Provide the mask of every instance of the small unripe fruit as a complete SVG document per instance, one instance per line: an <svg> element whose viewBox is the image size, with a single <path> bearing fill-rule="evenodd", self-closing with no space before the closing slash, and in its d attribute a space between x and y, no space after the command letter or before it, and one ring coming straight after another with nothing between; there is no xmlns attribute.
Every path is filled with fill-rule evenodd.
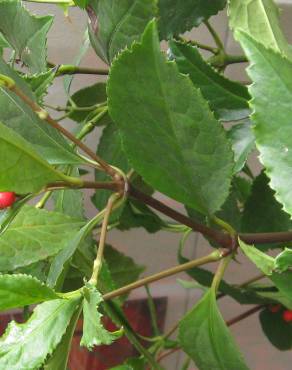
<svg viewBox="0 0 292 370"><path fill-rule="evenodd" d="M9 207L12 206L16 199L15 193L13 192L0 192L0 209L4 209Z"/></svg>
<svg viewBox="0 0 292 370"><path fill-rule="evenodd" d="M285 310L283 313L283 320L287 322L292 322L292 310Z"/></svg>

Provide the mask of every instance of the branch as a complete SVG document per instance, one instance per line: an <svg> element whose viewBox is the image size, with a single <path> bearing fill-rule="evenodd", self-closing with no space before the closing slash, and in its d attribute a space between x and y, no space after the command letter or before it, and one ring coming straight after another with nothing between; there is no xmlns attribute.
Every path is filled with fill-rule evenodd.
<svg viewBox="0 0 292 370"><path fill-rule="evenodd" d="M243 313L227 321L226 320L226 325L229 326L233 325L237 323L255 313L261 310L264 306L265 305L258 305Z"/></svg>
<svg viewBox="0 0 292 370"><path fill-rule="evenodd" d="M21 89L18 88L13 80L6 76L0 74L0 86L4 87L8 89L14 93L24 102L37 114L39 118L47 122L51 126L55 128L82 150L90 157L100 165L110 176L114 178L117 176L117 172L107 163L103 159L98 156L87 146L83 142L79 140L72 134L64 128L56 121L44 110L37 104L23 93Z"/></svg>
<svg viewBox="0 0 292 370"><path fill-rule="evenodd" d="M224 257L230 252L227 250L216 250L208 255L204 257L193 260L184 264L179 265L150 276L139 280L135 282L113 291L109 293L104 294L103 297L104 300L109 300L122 295L126 294L133 290L138 288L149 284L162 279L168 277L195 267L203 265L209 263L219 261Z"/></svg>
<svg viewBox="0 0 292 370"><path fill-rule="evenodd" d="M158 200L148 195L143 193L129 184L129 188L128 192L129 196L134 198L146 204L167 216L180 223L185 225L218 243L223 248L230 248L234 247L233 243L234 241L230 235L215 229L213 229L190 218L164 204ZM289 231L285 232L259 233L239 233L237 236L247 244L268 244L292 241L292 232Z"/></svg>
<svg viewBox="0 0 292 370"><path fill-rule="evenodd" d="M129 188L128 192L129 196L134 198L146 204L160 212L176 221L189 227L195 231L199 232L205 236L210 238L224 248L230 248L232 244L232 240L229 235L217 230L211 228L205 225L195 221L164 204L158 200L148 195L143 193L129 184Z"/></svg>

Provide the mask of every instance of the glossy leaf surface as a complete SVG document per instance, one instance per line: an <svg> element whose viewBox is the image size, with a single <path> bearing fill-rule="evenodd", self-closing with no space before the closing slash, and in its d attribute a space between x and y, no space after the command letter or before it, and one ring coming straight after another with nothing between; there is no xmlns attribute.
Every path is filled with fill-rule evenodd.
<svg viewBox="0 0 292 370"><path fill-rule="evenodd" d="M147 183L169 196L204 213L212 213L218 209L227 197L233 164L232 160L233 154L223 129L210 110L207 102L186 76L181 75L173 62L167 62L160 51L159 42L155 22L151 22L144 33L142 43L134 45L131 51L125 50L116 60L112 67L108 86L109 104L110 114L120 130L124 147L130 162L134 168L144 179Z"/></svg>
<svg viewBox="0 0 292 370"><path fill-rule="evenodd" d="M260 152L260 160L266 168L266 173L271 180L270 185L276 192L276 197L279 202L283 204L285 211L292 215L292 183L291 179L292 147L290 138L292 134L292 128L290 118L292 111L292 107L290 103L292 98L292 81L291 77L292 63L284 57L271 49L267 49L245 33L239 32L238 37L251 63L248 73L253 82L250 88L250 92L253 98L251 104L254 111L252 118L255 124L254 130L257 146Z"/></svg>
<svg viewBox="0 0 292 370"><path fill-rule="evenodd" d="M9 271L20 267L29 265L37 261L43 260L58 253L62 249L66 246L68 242L84 223L66 216L60 213L49 212L45 210L40 210L30 206L24 206L5 232L1 235L0 242L0 271Z"/></svg>
<svg viewBox="0 0 292 370"><path fill-rule="evenodd" d="M200 89L205 99L209 102L211 109L219 119L227 121L238 120L247 117L249 114L249 108L248 101L250 98L246 87L236 82L229 80L221 74L220 74L205 61L204 60L198 50L190 45L175 41L171 41L170 44L171 56L176 62L181 73L188 75L196 87Z"/></svg>
<svg viewBox="0 0 292 370"><path fill-rule="evenodd" d="M194 361L200 370L220 369L225 370L246 370L248 369L240 353L237 348L235 343L217 307L214 290L209 290L194 308L180 321L179 328L179 340L181 345L184 350Z"/></svg>

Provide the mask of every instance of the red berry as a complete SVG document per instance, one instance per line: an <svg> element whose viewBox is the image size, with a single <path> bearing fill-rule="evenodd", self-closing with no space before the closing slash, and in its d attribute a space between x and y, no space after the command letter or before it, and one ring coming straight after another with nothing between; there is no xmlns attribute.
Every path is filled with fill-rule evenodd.
<svg viewBox="0 0 292 370"><path fill-rule="evenodd" d="M283 313L283 320L287 322L292 322L292 310L285 310Z"/></svg>
<svg viewBox="0 0 292 370"><path fill-rule="evenodd" d="M279 304L275 305L270 305L269 308L270 312L274 313L278 312L281 308L281 305Z"/></svg>
<svg viewBox="0 0 292 370"><path fill-rule="evenodd" d="M13 192L0 192L0 209L4 209L11 206L15 201L16 199L15 193Z"/></svg>

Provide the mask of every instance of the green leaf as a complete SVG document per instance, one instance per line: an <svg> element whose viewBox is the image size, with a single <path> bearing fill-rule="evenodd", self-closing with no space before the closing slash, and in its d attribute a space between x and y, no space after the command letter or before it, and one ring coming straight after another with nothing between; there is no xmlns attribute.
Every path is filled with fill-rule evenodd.
<svg viewBox="0 0 292 370"><path fill-rule="evenodd" d="M258 290L258 295L259 295L270 300L270 303L275 304L275 303L279 303L283 306L291 310L292 310L292 299L278 291L269 291L261 290L263 291Z"/></svg>
<svg viewBox="0 0 292 370"><path fill-rule="evenodd" d="M42 120L18 97L14 93L0 87L0 120L7 126L12 129L26 140L33 145L34 149L45 159L52 164L62 164L75 163L79 164L83 162L73 153L73 150L57 130L48 125L47 123ZM0 58L0 73L13 79L18 87L26 96L35 101L35 97L27 83Z"/></svg>
<svg viewBox="0 0 292 370"><path fill-rule="evenodd" d="M63 189L53 193L53 198L55 202L55 211L58 212L63 213L69 216L74 217L77 219L84 219L83 196L82 190L67 189Z"/></svg>
<svg viewBox="0 0 292 370"><path fill-rule="evenodd" d="M122 231L131 229L132 228L136 228L143 227L146 231L150 233L154 233L161 230L163 223L156 213L153 212L150 208L143 204L139 202L132 199L133 200L128 200L124 207L122 214L121 214L117 228Z"/></svg>
<svg viewBox="0 0 292 370"><path fill-rule="evenodd" d="M244 166L246 162L249 155L254 148L255 150L255 138L251 128L250 120L246 120L246 121L233 126L227 133L227 137L231 140L234 153L234 158L235 162L234 173L240 172Z"/></svg>
<svg viewBox="0 0 292 370"><path fill-rule="evenodd" d="M73 256L77 249L82 246L88 236L92 231L95 226L102 220L102 215L98 214L97 216L92 219L85 225L68 241L66 247L61 250L54 258L51 264L47 280L47 284L51 287L55 287L59 289L63 282Z"/></svg>
<svg viewBox="0 0 292 370"><path fill-rule="evenodd" d="M71 100L79 107L89 107L98 104L103 103L107 101L106 84L100 82L93 85L84 88L77 91L71 96ZM69 118L77 122L82 122L86 120L91 116L93 112L87 111L80 111L76 110L70 113ZM110 119L108 115L107 115L99 121L97 125L105 125L110 123ZM67 106L70 107L73 105L68 100Z"/></svg>
<svg viewBox="0 0 292 370"><path fill-rule="evenodd" d="M292 298L291 282L292 280L292 271L290 270L283 272L277 272L276 269L275 259L262 252L255 247L246 245L243 241L240 240L239 243L242 250L247 257L275 284L281 294L285 295L291 302Z"/></svg>
<svg viewBox="0 0 292 370"><path fill-rule="evenodd" d="M292 249L286 248L285 249L285 250L278 255L275 259L275 266L276 270L282 272L287 270L292 267Z"/></svg>
<svg viewBox="0 0 292 370"><path fill-rule="evenodd" d="M237 348L235 343L217 307L215 293L213 290L209 290L194 308L180 321L179 328L179 341L183 349L194 361L200 370L220 369L225 370L246 370L248 369L240 353Z"/></svg>
<svg viewBox="0 0 292 370"><path fill-rule="evenodd" d="M117 289L118 288L127 285L137 280L140 275L145 269L145 266L137 265L132 258L127 256L121 252L115 249L108 244L105 249L105 253L104 256L111 274L111 277Z"/></svg>
<svg viewBox="0 0 292 370"><path fill-rule="evenodd" d="M82 9L85 9L87 5L88 5L90 1L88 0L74 0L74 3L79 7Z"/></svg>
<svg viewBox="0 0 292 370"><path fill-rule="evenodd" d="M129 164L125 153L122 147L120 133L118 129L114 123L109 123L103 130L99 143L97 150L97 155L104 159L107 163L120 169L126 174L131 168ZM101 210L106 206L108 199L112 192L105 190L97 190L92 200L96 207ZM108 181L108 176L104 172L95 170L95 177L96 181ZM121 208L114 213L114 220L116 221L119 217L123 209ZM111 219L113 222L113 215Z"/></svg>
<svg viewBox="0 0 292 370"><path fill-rule="evenodd" d="M3 54L3 52L5 48L9 48L10 46L6 40L5 40L4 36L0 33L0 56L4 55Z"/></svg>
<svg viewBox="0 0 292 370"><path fill-rule="evenodd" d="M129 358L123 365L119 365L115 367L110 369L111 370L144 370L146 365L145 359L143 358Z"/></svg>
<svg viewBox="0 0 292 370"><path fill-rule="evenodd" d="M81 190L73 189L62 189L54 192L52 197L55 203L55 208L53 209L57 212L63 213L73 218L83 220L84 218L83 192ZM79 177L79 172L77 168L75 168L70 171L70 175L72 175L75 177Z"/></svg>
<svg viewBox="0 0 292 370"><path fill-rule="evenodd" d="M231 297L239 303L242 304L257 304L264 303L267 301L252 290L247 287L239 287L229 284L225 280L221 279L218 289L218 291ZM198 268L193 268L186 271L187 274L198 283L206 287L210 287L214 278L214 273L203 268L197 267ZM182 239L179 250L178 255L178 260L180 264L190 262L190 260L186 258L182 255L182 249L184 245L183 241L185 241L188 239Z"/></svg>
<svg viewBox="0 0 292 370"><path fill-rule="evenodd" d="M24 139L13 131L1 123L0 124L0 191L13 191L19 194L25 194L31 192L36 192L40 190L48 184L58 181L68 181L68 177L55 169L48 163L42 159Z"/></svg>
<svg viewBox="0 0 292 370"><path fill-rule="evenodd" d="M38 103L41 104L43 103L43 99L46 94L47 96L47 91L49 87L50 87L54 80L56 72L56 68L53 68L45 72L38 74L32 75L28 75L24 76L24 78L27 83L30 87L31 90L35 96Z"/></svg>
<svg viewBox="0 0 292 370"><path fill-rule="evenodd" d="M110 114L121 131L122 141L132 166L144 179L148 183L159 191L203 213L213 213L219 208L227 197L233 165L232 160L233 155L224 131L212 114L207 103L199 92L187 77L180 74L174 62L167 62L160 52L158 35L154 21L150 22L143 36L142 44L134 44L132 51L126 50L116 59L112 66L108 86L109 104Z"/></svg>
<svg viewBox="0 0 292 370"><path fill-rule="evenodd" d="M89 33L91 43L98 56L106 62L110 64L119 51L129 46L135 41L139 40L147 24L156 14L156 0L94 0L91 2L92 8L88 13L90 18Z"/></svg>
<svg viewBox="0 0 292 370"><path fill-rule="evenodd" d="M76 326L82 308L81 304L80 306L73 315L65 333L61 341L56 348L53 353L47 361L44 367L44 370L67 370L67 364L71 346L72 339Z"/></svg>
<svg viewBox="0 0 292 370"><path fill-rule="evenodd" d="M170 38L174 35L178 35L200 25L203 21L216 14L225 7L226 0L185 0L182 2L175 0L159 0L159 10L160 20L159 25L161 36L166 39Z"/></svg>
<svg viewBox="0 0 292 370"><path fill-rule="evenodd" d="M55 300L43 303L36 308L28 321L23 324L18 324L13 321L10 323L4 335L0 341L0 368L13 370L26 369L38 369L44 362L47 356L51 354L60 342L69 324L72 317L80 303L80 299L72 299L70 300L60 299Z"/></svg>
<svg viewBox="0 0 292 370"><path fill-rule="evenodd" d="M82 59L88 50L90 45L88 30L88 27L86 27L81 44L79 50L77 54L74 58L73 61L73 65L78 66L79 66L82 60ZM63 83L65 92L69 98L69 94L73 80L76 75L72 74L73 75L65 75L63 79Z"/></svg>
<svg viewBox="0 0 292 370"><path fill-rule="evenodd" d="M1 311L17 307L22 307L28 305L39 303L45 301L59 298L57 294L50 288L36 279L30 276L26 275L16 274L18 275L0 275L0 309Z"/></svg>
<svg viewBox="0 0 292 370"><path fill-rule="evenodd" d="M17 56L28 66L32 73L38 73L46 71L46 37L53 21L53 16L36 16L29 13L19 0L0 0L0 14L6 15L1 17L0 26L0 30L6 39L16 52Z"/></svg>
<svg viewBox="0 0 292 370"><path fill-rule="evenodd" d="M209 103L211 109L219 119L225 121L238 120L247 117L249 114L249 108L248 101L250 98L246 87L236 82L229 80L215 70L203 59L198 50L190 45L181 43L176 41L170 41L171 58L175 60L180 72L188 75L196 87L200 89L203 96Z"/></svg>
<svg viewBox="0 0 292 370"><path fill-rule="evenodd" d="M251 105L254 111L252 118L255 124L254 130L257 146L260 152L260 160L266 168L266 173L271 180L270 185L276 192L276 197L278 201L284 205L284 210L292 215L292 199L291 195L292 183L290 173L292 161L292 147L290 138L292 134L292 127L290 123L290 117L292 113L291 98L292 100L292 81L291 77L292 63L286 58L270 49L267 49L262 45L243 32L239 32L238 37L251 63L248 73L254 83L250 86L250 92L253 98Z"/></svg>
<svg viewBox="0 0 292 370"><path fill-rule="evenodd" d="M95 287L91 285L87 284L86 287L86 293L84 297L83 304L83 335L81 339L80 345L86 347L91 351L95 345L96 346L104 344L109 345L114 341L115 337L112 333L108 332L104 327L101 321L102 315L99 313L98 308L103 300L101 295Z"/></svg>
<svg viewBox="0 0 292 370"><path fill-rule="evenodd" d="M288 43L281 29L279 19L279 11L278 7L273 0L229 0L229 4L228 11L230 23L230 27L235 30L242 30L267 47L283 53L287 56L292 56L292 53Z"/></svg>
<svg viewBox="0 0 292 370"><path fill-rule="evenodd" d="M45 259L56 254L65 247L68 242L83 224L80 220L76 220L61 214L38 209L30 206L24 206L12 222L6 231L1 235L0 242L0 271L9 271L20 267L29 265L37 261Z"/></svg>
<svg viewBox="0 0 292 370"><path fill-rule="evenodd" d="M259 316L261 325L264 333L271 343L277 348L282 351L292 349L292 325L284 321L282 316L283 312L282 310L274 313L267 309L261 311Z"/></svg>
<svg viewBox="0 0 292 370"><path fill-rule="evenodd" d="M275 193L269 186L269 180L263 171L254 181L252 187L252 191L244 206L241 229L242 232L252 233L269 232L276 232L291 230L292 224L289 215L282 210L282 207L275 198Z"/></svg>

